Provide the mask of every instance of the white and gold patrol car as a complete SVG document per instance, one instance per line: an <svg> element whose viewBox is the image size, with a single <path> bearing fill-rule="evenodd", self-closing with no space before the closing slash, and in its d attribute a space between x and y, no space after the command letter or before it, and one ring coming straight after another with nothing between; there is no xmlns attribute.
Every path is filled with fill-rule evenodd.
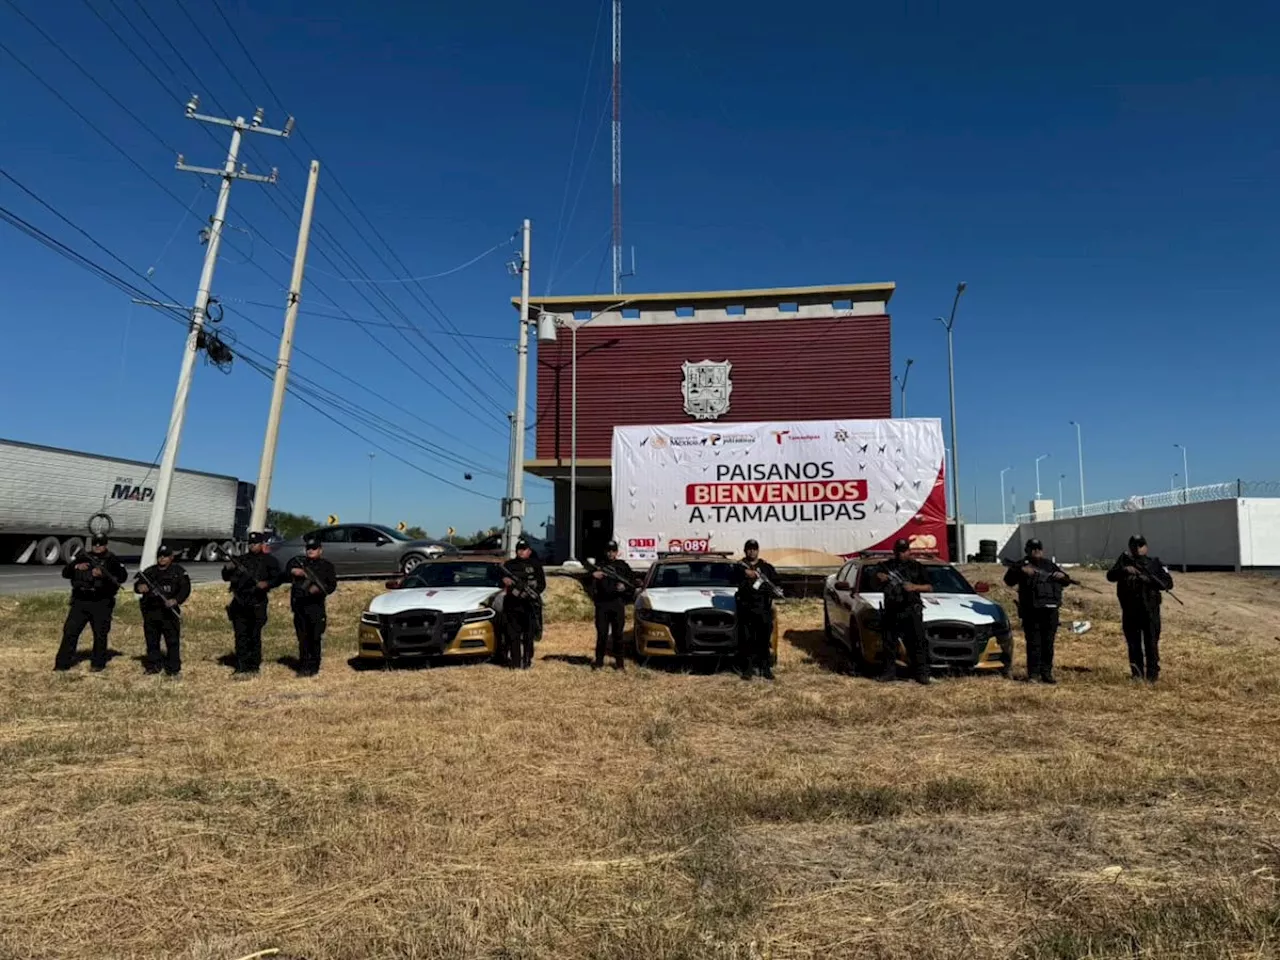
<svg viewBox="0 0 1280 960"><path fill-rule="evenodd" d="M638 657L730 657L736 655L738 647L735 592L737 588L733 570L736 562L717 554L666 555L651 565L635 602L635 646ZM775 610L771 642L771 662L776 663L778 640L778 619Z"/></svg>
<svg viewBox="0 0 1280 960"><path fill-rule="evenodd" d="M360 617L357 658L367 660L488 658L495 653L503 600L502 561L498 558L478 556L441 558L423 561L401 580L387 582L388 592L373 598Z"/></svg>

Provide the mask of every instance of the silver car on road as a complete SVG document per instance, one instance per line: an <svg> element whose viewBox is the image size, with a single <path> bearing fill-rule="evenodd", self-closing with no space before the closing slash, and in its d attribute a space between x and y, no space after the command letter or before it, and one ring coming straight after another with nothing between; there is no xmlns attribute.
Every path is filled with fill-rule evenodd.
<svg viewBox="0 0 1280 960"><path fill-rule="evenodd" d="M304 555L304 540L315 536L323 545L323 554L334 566L338 576L377 576L408 573L425 560L459 554L458 548L444 541L413 539L392 528L377 524L337 524L310 531L302 537L293 538L271 546L271 551L284 565L291 557Z"/></svg>

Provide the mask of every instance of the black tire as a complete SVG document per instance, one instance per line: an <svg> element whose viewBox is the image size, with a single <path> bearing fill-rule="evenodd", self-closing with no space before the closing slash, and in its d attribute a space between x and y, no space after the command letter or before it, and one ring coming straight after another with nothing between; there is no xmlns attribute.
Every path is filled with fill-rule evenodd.
<svg viewBox="0 0 1280 960"><path fill-rule="evenodd" d="M824 636L827 642L832 645L838 645L832 629L829 614L829 610L826 603L826 597L823 598L824 612Z"/></svg>
<svg viewBox="0 0 1280 960"><path fill-rule="evenodd" d="M424 562L429 559L426 555L419 553L411 553L402 558L400 566L402 575L408 575L415 569Z"/></svg>
<svg viewBox="0 0 1280 960"><path fill-rule="evenodd" d="M40 540L33 555L33 559L46 566L57 565L61 556L62 546L56 537L49 536Z"/></svg>
<svg viewBox="0 0 1280 960"><path fill-rule="evenodd" d="M71 537L63 542L61 550L61 558L63 563L70 563L83 549L85 545L84 540L78 537Z"/></svg>

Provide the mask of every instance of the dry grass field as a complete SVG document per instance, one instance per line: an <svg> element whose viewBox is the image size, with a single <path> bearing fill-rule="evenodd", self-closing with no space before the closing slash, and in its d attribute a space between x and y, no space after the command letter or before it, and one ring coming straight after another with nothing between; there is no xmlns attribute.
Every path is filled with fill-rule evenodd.
<svg viewBox="0 0 1280 960"><path fill-rule="evenodd" d="M64 597L0 598L0 958L231 960L274 947L280 959L457 958L660 960L703 958L1207 958L1280 956L1280 587L1272 578L1204 574L1177 578L1187 607L1166 603L1165 678L1154 688L1129 682L1114 597L1073 591L1069 614L1094 621L1088 635L1060 634L1060 684L1054 688L984 677L884 686L845 674L840 657L824 645L816 601L787 604L777 683L660 669L590 672L587 609L575 582L554 580L550 621L532 672L509 672L490 665L360 672L349 669L358 610L379 584L344 584L332 602L325 665L318 679L301 680L275 659L295 651L282 596L275 598L262 677L235 683L217 659L231 648L220 588L198 589L188 608L183 679L143 676L137 607L122 602L111 645L120 652L103 675L51 672ZM1078 575L1105 590L1100 573Z"/></svg>

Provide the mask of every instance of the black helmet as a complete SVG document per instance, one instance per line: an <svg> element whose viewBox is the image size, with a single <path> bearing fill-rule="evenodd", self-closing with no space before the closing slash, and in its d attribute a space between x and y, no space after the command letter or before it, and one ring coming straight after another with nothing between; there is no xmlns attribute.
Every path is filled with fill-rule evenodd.
<svg viewBox="0 0 1280 960"><path fill-rule="evenodd" d="M1031 538L1026 542L1025 549L1028 554L1034 551L1044 549L1042 541L1037 538Z"/></svg>
<svg viewBox="0 0 1280 960"><path fill-rule="evenodd" d="M898 538L893 545L893 550L895 553L904 552L909 552L911 548L910 541L904 538Z"/></svg>

